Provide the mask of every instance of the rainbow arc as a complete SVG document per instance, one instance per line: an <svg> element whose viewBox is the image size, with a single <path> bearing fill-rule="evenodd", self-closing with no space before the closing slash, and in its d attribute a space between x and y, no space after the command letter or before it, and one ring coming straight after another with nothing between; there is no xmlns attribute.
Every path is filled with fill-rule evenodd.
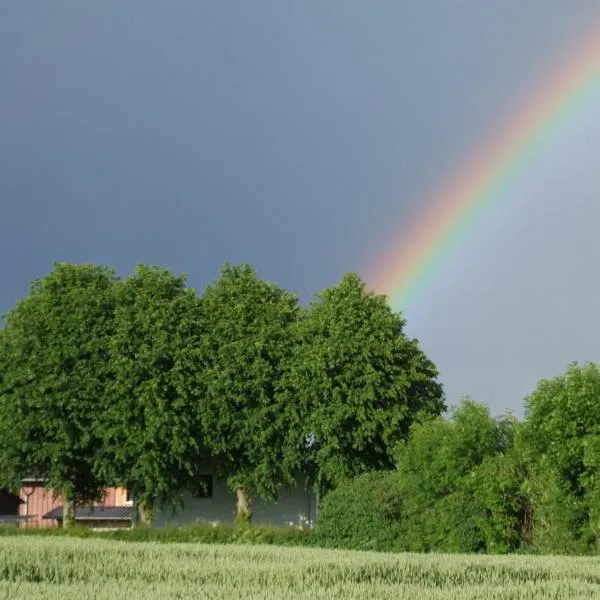
<svg viewBox="0 0 600 600"><path fill-rule="evenodd" d="M425 286L442 265L449 251L458 244L472 227L481 211L513 181L573 114L596 93L600 84L600 30L596 31L583 43L545 85L541 86L525 105L472 159L425 204L425 211L417 218L404 238L391 246L378 261L376 267L367 279L375 290L388 295L395 307L403 308L413 300L416 292Z"/></svg>

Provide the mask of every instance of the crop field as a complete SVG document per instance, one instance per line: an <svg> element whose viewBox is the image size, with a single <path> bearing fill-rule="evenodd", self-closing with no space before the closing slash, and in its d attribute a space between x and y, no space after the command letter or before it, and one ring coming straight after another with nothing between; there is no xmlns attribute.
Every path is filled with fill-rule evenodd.
<svg viewBox="0 0 600 600"><path fill-rule="evenodd" d="M28 536L0 538L0 598L73 600L126 598L163 599L204 598L245 600L299 598L308 600L340 598L357 599L482 599L508 598L515 599L590 598L600 597L600 559L586 558L512 556L508 557L447 555L386 554L265 546L136 543L107 540Z"/></svg>

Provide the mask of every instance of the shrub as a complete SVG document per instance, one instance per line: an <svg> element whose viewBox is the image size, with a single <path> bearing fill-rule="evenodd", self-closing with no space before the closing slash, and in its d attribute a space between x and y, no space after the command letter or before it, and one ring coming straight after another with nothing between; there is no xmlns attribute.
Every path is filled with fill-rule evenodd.
<svg viewBox="0 0 600 600"><path fill-rule="evenodd" d="M351 549L392 551L400 549L399 531L401 508L398 473L394 472L371 472L343 482L325 497L320 508L315 538L318 545Z"/></svg>

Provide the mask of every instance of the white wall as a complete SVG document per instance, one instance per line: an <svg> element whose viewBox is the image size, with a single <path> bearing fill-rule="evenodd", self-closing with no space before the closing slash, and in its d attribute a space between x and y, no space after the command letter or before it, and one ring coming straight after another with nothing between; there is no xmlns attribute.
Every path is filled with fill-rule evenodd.
<svg viewBox="0 0 600 600"><path fill-rule="evenodd" d="M236 496L223 483L215 480L213 486L213 496L209 498L193 498L189 492L182 492L183 508L178 508L174 515L170 509L157 512L153 522L155 526L192 524L197 521L219 522L225 523L234 521L236 509ZM313 525L316 519L316 500L315 495L304 490L303 484L299 481L296 486L281 491L277 503L266 503L257 499L253 501L253 523L257 524L277 526L282 527L301 524L305 527Z"/></svg>

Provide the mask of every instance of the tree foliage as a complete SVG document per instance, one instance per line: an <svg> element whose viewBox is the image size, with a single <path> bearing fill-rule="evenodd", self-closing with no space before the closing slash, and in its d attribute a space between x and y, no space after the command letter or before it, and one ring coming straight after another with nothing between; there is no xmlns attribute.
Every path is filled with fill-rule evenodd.
<svg viewBox="0 0 600 600"><path fill-rule="evenodd" d="M52 272L42 279L33 282L29 295L6 314L1 347L2 376L0 382L0 460L5 478L4 484L15 489L23 477L35 475L46 479L49 487L61 493L66 500L65 506L70 509L72 503L85 502L99 498L105 483L94 471L92 464L102 442L96 434L96 420L101 410L111 378L108 349L114 325L114 276L111 269L90 265L55 264ZM72 516L69 510L66 521Z"/></svg>
<svg viewBox="0 0 600 600"><path fill-rule="evenodd" d="M334 487L341 481L371 470L387 470L395 467L397 444L408 436L410 425L420 415L439 415L445 408L441 386L437 380L437 370L420 349L416 340L408 338L403 331L405 321L390 309L385 298L369 292L358 276L351 274L344 277L339 285L321 292L298 327L299 342L290 373L294 398L302 407L304 430L308 441L308 464L317 488L324 492Z"/></svg>
<svg viewBox="0 0 600 600"><path fill-rule="evenodd" d="M316 539L320 545L363 550L398 550L402 548L400 524L403 500L398 471L376 471L363 474L342 482L325 497L320 508Z"/></svg>
<svg viewBox="0 0 600 600"><path fill-rule="evenodd" d="M299 447L297 441L299 424L297 412L280 392L282 379L294 347L294 326L300 314L300 307L295 296L275 285L259 279L251 267L243 265L237 267L225 266L219 280L206 288L202 298L203 341L199 351L198 387L201 391L202 401L198 406L198 413L206 443L216 461L218 472L227 478L229 486L238 493L238 517L250 519L252 495L268 500L275 499L281 486L293 482L300 465Z"/></svg>
<svg viewBox="0 0 600 600"><path fill-rule="evenodd" d="M526 420L524 426L525 449L532 473L531 485L535 503L535 544L546 550L554 548L560 543L567 551L586 552L596 547L600 528L599 500L600 478L598 468L600 460L600 368L595 364L579 365L572 363L565 374L539 383L535 391L525 400L526 410Z"/></svg>
<svg viewBox="0 0 600 600"><path fill-rule="evenodd" d="M492 419L487 406L465 399L452 413L450 420L437 418L414 426L409 440L400 452L399 471L404 501L401 526L405 549L413 551L440 551L459 552L506 551L519 545L520 480L518 470L506 457L513 447L514 433L514 421L509 419Z"/></svg>
<svg viewBox="0 0 600 600"><path fill-rule="evenodd" d="M240 521L251 521L253 499L276 500L281 489L307 475L305 484L321 493L320 543L356 548L460 552L508 552L526 549L542 552L590 553L600 549L600 367L573 364L559 377L542 381L526 400L526 417L521 423L511 416L493 418L488 407L466 399L444 419L444 396L436 368L414 340L405 335L403 317L392 311L385 298L370 292L356 275L347 275L303 310L294 294L259 278L250 266L225 267L220 278L199 295L166 269L141 266L122 280L108 267L60 263L45 277L33 282L28 296L7 313L0 335L0 486L17 490L23 477L38 476L65 499L65 516L73 517L72 506L101 499L105 486L130 486L143 516L150 518L155 507L176 506L183 490L200 491L206 471L224 479L237 494Z"/></svg>
<svg viewBox="0 0 600 600"><path fill-rule="evenodd" d="M114 331L111 338L109 358L113 375L109 388L108 401L99 420L99 435L104 442L95 464L105 480L132 488L143 520L148 520L155 505L174 505L183 488L191 489L197 484L196 473L199 462L206 456L203 446L203 439L194 417L200 400L191 384L196 367L194 349L200 344L200 300L194 290L186 288L185 277L176 277L166 269L138 266L134 273L115 284L116 305Z"/></svg>

